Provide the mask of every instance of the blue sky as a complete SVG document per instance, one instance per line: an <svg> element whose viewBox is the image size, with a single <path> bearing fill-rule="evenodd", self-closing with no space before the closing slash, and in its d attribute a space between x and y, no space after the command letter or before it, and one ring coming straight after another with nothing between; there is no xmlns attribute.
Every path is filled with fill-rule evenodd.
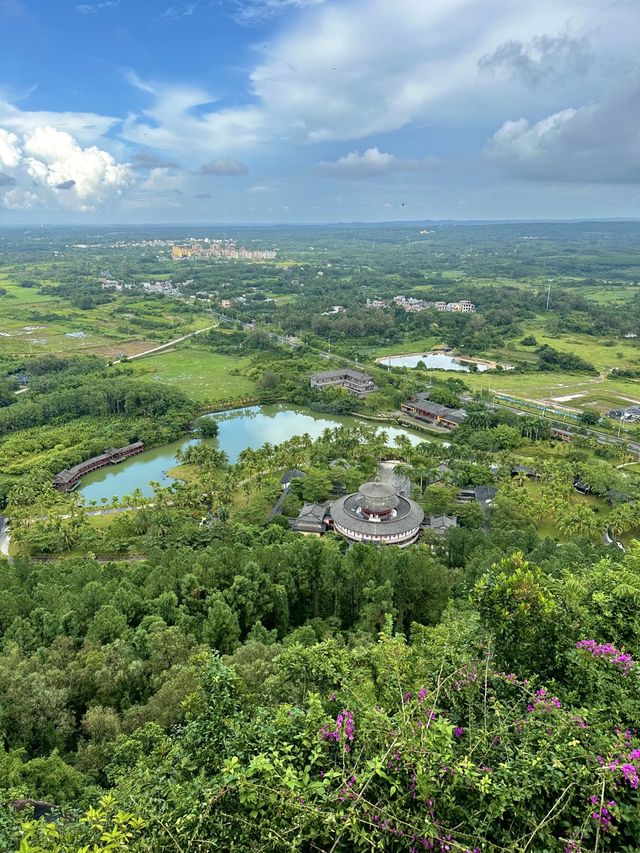
<svg viewBox="0 0 640 853"><path fill-rule="evenodd" d="M637 50L640 4L635 0L353 0L92 0L0 0L0 224L43 222L314 222L444 218L536 218L640 216L640 61Z"/></svg>

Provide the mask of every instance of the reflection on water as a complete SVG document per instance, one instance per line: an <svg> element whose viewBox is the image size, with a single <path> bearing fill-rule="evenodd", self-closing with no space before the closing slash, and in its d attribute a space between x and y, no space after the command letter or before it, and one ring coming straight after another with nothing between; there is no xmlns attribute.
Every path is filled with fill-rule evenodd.
<svg viewBox="0 0 640 853"><path fill-rule="evenodd" d="M312 439L319 438L325 429L331 429L340 425L357 426L367 422L351 416L323 415L283 406L258 406L210 415L219 422L219 433L217 438L205 441L226 452L232 464L244 448L257 449L266 443L279 444L296 435L308 434ZM176 465L175 454L179 448L185 448L200 441L194 438L186 438L163 446L145 451L117 466L104 468L83 478L80 491L87 503L115 496L130 495L138 487L145 496L152 496L153 490L149 481L157 481L165 487L173 480L165 473ZM391 445L396 436L403 435L415 444L426 439L418 433L388 425L378 425L388 434Z"/></svg>
<svg viewBox="0 0 640 853"><path fill-rule="evenodd" d="M438 369L454 371L469 372L470 369L468 364L444 353L428 353L424 354L411 354L385 357L378 362L386 366L415 368L421 360L429 369ZM477 363L477 368L480 373L490 369L490 365L483 363Z"/></svg>

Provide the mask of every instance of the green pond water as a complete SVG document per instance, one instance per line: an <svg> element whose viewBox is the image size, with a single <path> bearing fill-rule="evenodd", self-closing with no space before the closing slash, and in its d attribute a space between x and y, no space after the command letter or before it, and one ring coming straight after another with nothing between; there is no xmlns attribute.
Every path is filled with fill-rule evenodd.
<svg viewBox="0 0 640 853"><path fill-rule="evenodd" d="M318 438L325 429L341 425L352 426L369 422L350 416L321 415L306 410L280 405L246 408L230 412L211 414L219 422L219 433L217 438L205 441L226 452L232 464L244 448L256 449L267 443L278 444L296 435L309 434L313 440ZM129 495L138 487L145 496L152 496L153 490L150 481L156 481L166 487L174 480L166 472L175 466L177 450L199 442L200 439L186 437L177 441L148 450L116 466L105 467L84 477L78 490L84 496L86 503ZM426 440L424 435L417 432L384 424L379 426L388 434L391 445L396 435L406 435L413 444Z"/></svg>

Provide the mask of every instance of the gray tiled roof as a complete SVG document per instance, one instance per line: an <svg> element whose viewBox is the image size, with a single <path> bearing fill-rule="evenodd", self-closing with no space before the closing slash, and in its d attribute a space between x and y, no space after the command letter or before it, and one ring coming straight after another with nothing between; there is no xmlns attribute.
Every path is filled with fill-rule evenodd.
<svg viewBox="0 0 640 853"><path fill-rule="evenodd" d="M338 379L345 376L357 381L368 382L372 379L368 374L351 368L342 368L338 369L318 372L312 375L313 380L318 381L334 379Z"/></svg>
<svg viewBox="0 0 640 853"><path fill-rule="evenodd" d="M371 521L357 512L359 504L359 495L355 493L338 499L331 504L330 513L335 523L344 528L366 535L389 536L407 532L420 525L424 518L424 513L420 506L412 500L398 496L398 502L395 516L391 519L377 522Z"/></svg>

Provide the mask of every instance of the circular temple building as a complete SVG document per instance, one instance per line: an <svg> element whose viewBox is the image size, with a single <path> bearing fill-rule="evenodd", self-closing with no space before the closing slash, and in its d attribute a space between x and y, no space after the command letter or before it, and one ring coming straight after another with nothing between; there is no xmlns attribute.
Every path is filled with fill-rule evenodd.
<svg viewBox="0 0 640 853"><path fill-rule="evenodd" d="M389 484L377 481L362 484L357 492L338 499L331 504L330 513L335 531L351 541L378 544L391 544L404 547L417 540L424 517L424 512L414 500L400 496Z"/></svg>

